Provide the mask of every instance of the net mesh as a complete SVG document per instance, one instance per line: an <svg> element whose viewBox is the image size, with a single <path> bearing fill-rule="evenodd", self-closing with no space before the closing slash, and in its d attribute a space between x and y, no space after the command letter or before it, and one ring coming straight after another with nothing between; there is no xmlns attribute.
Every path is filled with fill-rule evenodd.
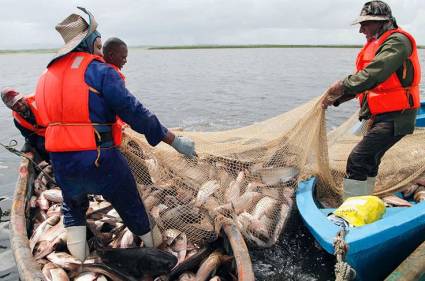
<svg viewBox="0 0 425 281"><path fill-rule="evenodd" d="M178 135L190 137L196 144L197 157L193 160L183 157L168 145L162 143L155 147L149 145L143 135L137 133L129 128L125 129L121 149L128 161L137 182L140 195L151 218L162 232L168 229L176 229L185 233L192 242L206 242L215 240L223 223L231 223L237 225L248 241L260 247L268 247L275 243L283 229L294 200L294 193L298 182L313 175L318 178L318 196L324 205L335 206L342 191L342 180L345 174L346 161L350 151L361 138L350 133L351 128L357 120L356 114L335 130L326 134L325 112L320 105L319 97L290 111L270 119L241 128L216 132L193 132L172 130ZM404 138L386 153L381 163L375 193L380 194L398 190L422 173L425 169L424 130L416 130L414 134Z"/></svg>

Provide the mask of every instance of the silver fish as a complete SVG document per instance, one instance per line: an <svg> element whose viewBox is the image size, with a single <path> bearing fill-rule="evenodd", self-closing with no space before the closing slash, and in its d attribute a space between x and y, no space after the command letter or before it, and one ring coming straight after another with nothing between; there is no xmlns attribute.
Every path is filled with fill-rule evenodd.
<svg viewBox="0 0 425 281"><path fill-rule="evenodd" d="M241 197L236 200L235 200L230 203L224 204L214 210L218 212L229 211L235 210L233 211L237 214L243 213L242 212L247 210L252 206L257 203L257 202L262 196L263 195L257 192L245 192Z"/></svg>
<svg viewBox="0 0 425 281"><path fill-rule="evenodd" d="M46 280L47 281L52 281L52 277L50 271L52 269L58 268L58 266L51 262L47 262L42 268L42 272Z"/></svg>
<svg viewBox="0 0 425 281"><path fill-rule="evenodd" d="M93 272L84 272L82 273L81 273L76 277L72 280L75 281L96 281L98 277L98 274Z"/></svg>
<svg viewBox="0 0 425 281"><path fill-rule="evenodd" d="M202 262L196 274L196 281L206 281L210 274L222 264L228 261L232 260L232 257L224 255L218 251L214 251L207 259Z"/></svg>
<svg viewBox="0 0 425 281"><path fill-rule="evenodd" d="M178 261L176 266L184 261L186 256L187 250L187 238L186 234L182 232L176 238L171 246L171 248L175 253L176 251L177 255Z"/></svg>
<svg viewBox="0 0 425 281"><path fill-rule="evenodd" d="M29 244L32 252L36 244L44 233L46 231L54 225L58 223L60 219L60 216L54 216L49 218L39 225L31 237Z"/></svg>
<svg viewBox="0 0 425 281"><path fill-rule="evenodd" d="M414 194L415 192L419 187L419 185L414 183L412 185L412 183L407 185L403 188L402 192L404 197L407 198Z"/></svg>
<svg viewBox="0 0 425 281"><path fill-rule="evenodd" d="M202 206L211 195L218 190L220 186L216 180L211 180L206 182L200 187L195 202L195 206L198 207Z"/></svg>
<svg viewBox="0 0 425 281"><path fill-rule="evenodd" d="M414 196L413 195L415 201L419 203L420 202L425 201L425 187L423 186L420 187L415 191Z"/></svg>
<svg viewBox="0 0 425 281"><path fill-rule="evenodd" d="M66 272L61 268L53 268L55 269L50 269L50 273L51 275L52 281L68 281L70 280Z"/></svg>
<svg viewBox="0 0 425 281"><path fill-rule="evenodd" d="M73 271L77 271L81 268L82 264L82 262L69 254L68 254L64 252L52 252L54 253L50 253L47 257L48 260L60 267L67 270Z"/></svg>
<svg viewBox="0 0 425 281"><path fill-rule="evenodd" d="M382 200L387 204L391 206L407 207L411 207L412 205L412 204L408 202L408 201L394 195L389 195L382 198Z"/></svg>
<svg viewBox="0 0 425 281"><path fill-rule="evenodd" d="M230 183L228 188L225 190L224 195L225 202L230 202L236 200L237 200L240 195L241 185L245 177L245 174L242 170L238 175L236 179Z"/></svg>
<svg viewBox="0 0 425 281"><path fill-rule="evenodd" d="M258 236L263 236L261 237L269 238L269 230L265 224L261 221L250 214L246 212L244 212L239 215L238 214L237 220L241 229L250 231Z"/></svg>
<svg viewBox="0 0 425 281"><path fill-rule="evenodd" d="M272 213L275 209L277 204L277 200L271 198L271 197L266 196L259 200L254 209L252 213L253 217L258 219L262 216L265 215L271 218L272 214Z"/></svg>
<svg viewBox="0 0 425 281"><path fill-rule="evenodd" d="M257 172L260 176L263 183L267 185L276 185L282 183L286 183L290 181L294 180L299 173L298 169L294 167L270 167L268 168L263 168L258 170Z"/></svg>
<svg viewBox="0 0 425 281"><path fill-rule="evenodd" d="M42 192L42 194L48 201L56 203L61 203L63 202L63 198L61 190L57 189L50 189Z"/></svg>

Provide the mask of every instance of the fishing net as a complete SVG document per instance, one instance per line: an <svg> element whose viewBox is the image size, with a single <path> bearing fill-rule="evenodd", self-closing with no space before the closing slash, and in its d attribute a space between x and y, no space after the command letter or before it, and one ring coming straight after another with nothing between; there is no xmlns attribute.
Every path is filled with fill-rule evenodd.
<svg viewBox="0 0 425 281"><path fill-rule="evenodd" d="M237 225L248 241L260 247L268 247L275 243L284 227L294 200L294 193L298 182L313 175L318 178L318 196L327 205L335 205L342 191L342 179L345 174L346 160L351 150L361 138L351 134L350 129L357 120L356 114L327 136L325 121L325 112L320 106L319 97L290 111L270 119L241 128L216 132L205 132L173 131L178 135L188 136L195 141L198 156L193 160L185 158L169 146L163 143L155 147L149 145L143 136L126 127L121 149L128 161L137 181L140 195L153 222L162 232L167 229L176 229L186 233L190 240L196 242L215 240L223 223L231 223ZM416 130L415 134L406 137L390 150L383 159L377 181L376 192L380 194L397 190L422 173L425 168L424 130Z"/></svg>

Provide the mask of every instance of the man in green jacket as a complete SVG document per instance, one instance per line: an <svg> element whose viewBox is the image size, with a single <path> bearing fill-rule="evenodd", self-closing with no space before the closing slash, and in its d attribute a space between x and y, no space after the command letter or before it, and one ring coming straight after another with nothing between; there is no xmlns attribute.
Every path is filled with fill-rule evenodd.
<svg viewBox="0 0 425 281"><path fill-rule="evenodd" d="M336 106L355 97L359 98L361 107L359 117L360 121L367 121L368 129L363 138L354 148L348 157L344 182L344 197L372 194L374 189L375 180L381 160L386 151L406 135L414 132L416 113L419 103L419 92L420 70L415 41L411 35L399 28L389 6L382 1L371 1L364 4L359 17L353 24L360 23L359 32L365 34L367 41L364 47L359 54L356 62L357 72L332 84L322 99L322 106L325 110L329 105Z"/></svg>

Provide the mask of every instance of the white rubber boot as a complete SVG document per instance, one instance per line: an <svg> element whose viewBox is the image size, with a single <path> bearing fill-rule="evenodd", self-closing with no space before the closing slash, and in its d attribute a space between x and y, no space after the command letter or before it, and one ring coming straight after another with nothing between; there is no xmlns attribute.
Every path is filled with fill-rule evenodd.
<svg viewBox="0 0 425 281"><path fill-rule="evenodd" d="M83 261L85 260L88 249L86 246L87 242L86 241L86 226L74 226L65 228L66 229L67 237L67 246L69 251L71 255L80 260Z"/></svg>
<svg viewBox="0 0 425 281"><path fill-rule="evenodd" d="M152 233L150 230L149 232L143 235L139 236L143 242L144 246L147 247L153 248L154 246L153 238Z"/></svg>
<svg viewBox="0 0 425 281"><path fill-rule="evenodd" d="M376 179L376 177L368 177L367 180L367 188L370 196L371 195L372 195L374 191L375 187Z"/></svg>
<svg viewBox="0 0 425 281"><path fill-rule="evenodd" d="M343 198L344 200L350 197L357 196L369 195L371 194L369 191L367 181L362 181L344 178L343 181L343 187L344 191Z"/></svg>

